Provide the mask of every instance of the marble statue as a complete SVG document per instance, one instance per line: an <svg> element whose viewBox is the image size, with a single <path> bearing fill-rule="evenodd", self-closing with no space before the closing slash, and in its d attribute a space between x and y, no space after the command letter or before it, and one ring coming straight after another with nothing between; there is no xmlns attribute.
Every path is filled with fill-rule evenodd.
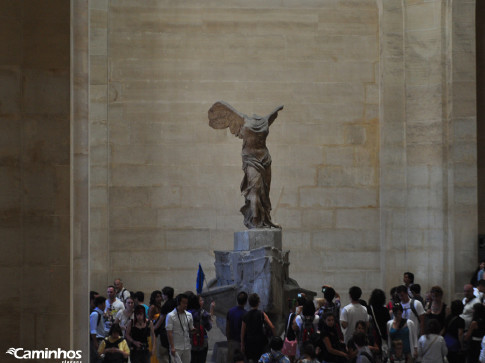
<svg viewBox="0 0 485 363"><path fill-rule="evenodd" d="M244 224L248 229L259 228L282 228L271 221L271 203L269 199L271 179L271 157L266 146L266 139L269 133L269 128L277 117L279 111L283 109L283 105L278 107L268 115L264 117L256 115L250 117L237 111L230 105L222 101L218 101L208 110L209 124L212 128L219 129L229 128L231 133L243 140L242 153L242 168L244 172L244 177L241 183L241 192L245 198L245 203L240 210L244 217Z"/></svg>

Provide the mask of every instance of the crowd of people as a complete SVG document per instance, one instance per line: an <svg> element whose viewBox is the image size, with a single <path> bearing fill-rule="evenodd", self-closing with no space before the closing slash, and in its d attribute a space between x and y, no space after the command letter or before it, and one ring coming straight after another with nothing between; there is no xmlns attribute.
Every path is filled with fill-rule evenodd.
<svg viewBox="0 0 485 363"><path fill-rule="evenodd" d="M323 298L307 299L303 293L288 301L289 313L283 334L278 337L275 327L266 313L260 309L260 297L255 293L238 292L237 305L228 311L226 319L227 363L259 362L264 363L348 363L410 363L414 362L485 363L485 297L484 260L469 284L464 284L464 300L453 300L449 306L443 301L444 291L440 286L433 286L422 297L420 285L414 282L414 274L404 272L402 284L391 289L389 299L381 288L373 290L368 301L362 300L362 290L355 285L347 291L350 303L342 307L340 295L330 286L322 286ZM190 291L175 296L173 287L166 287L152 292L148 305L144 303L144 292L128 292L120 279L115 279L114 284L107 287L106 298L92 291L90 322L91 362L172 363L206 363L209 345L207 332L212 328L215 303L211 302L209 311L204 310L204 299Z"/></svg>

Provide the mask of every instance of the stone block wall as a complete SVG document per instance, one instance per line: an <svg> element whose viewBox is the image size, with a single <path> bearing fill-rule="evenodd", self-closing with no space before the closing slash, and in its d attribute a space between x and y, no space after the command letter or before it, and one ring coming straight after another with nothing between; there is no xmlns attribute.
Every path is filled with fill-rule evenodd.
<svg viewBox="0 0 485 363"><path fill-rule="evenodd" d="M0 301L0 320L4 328L0 334L0 350L4 352L11 347L23 347L27 349L61 348L68 349L70 341L70 171L69 84L70 80L69 51L70 38L69 1L54 0L47 2L38 2L34 7L30 1L0 1L0 133L0 283L2 290ZM7 361L12 357L4 355L2 360Z"/></svg>
<svg viewBox="0 0 485 363"><path fill-rule="evenodd" d="M291 249L291 276L307 282L307 288L314 288L324 282L345 286L358 271L366 271L369 287L375 285L380 268L378 261L378 109L378 9L374 1L344 2L289 2L284 5L274 2L212 2L201 7L191 3L112 1L103 9L92 9L91 42L91 128L91 196L91 220L92 262L92 282L100 290L116 276L123 277L128 287L148 290L170 284L182 290L195 288L193 282L199 261L209 277L214 275L213 249L232 249L233 232L244 229L239 209L244 199L238 194L242 175L240 154L241 142L225 130L217 131L208 127L207 112L213 102L223 99L244 113L266 114L279 104L286 105L271 128L268 145L273 161L272 203L274 220L283 226L283 247ZM353 267L343 273L336 260L344 256Z"/></svg>
<svg viewBox="0 0 485 363"><path fill-rule="evenodd" d="M172 284L179 291L194 289L197 266L200 261L209 278L214 276L213 250L231 249L233 232L244 229L239 209L244 200L239 195L241 141L225 130L212 130L207 123L207 111L214 101L225 100L244 113L266 114L279 104L286 105L271 128L267 143L273 160L273 180L271 194L274 221L283 225L283 249L290 249L290 275L313 291L324 282L343 292L356 283L368 294L373 287L389 288L401 282L403 271L414 271L424 289L436 283L453 292L462 282L474 258L476 227L476 167L474 122L474 73L462 71L474 56L473 1L442 2L353 0L329 1L211 1L203 5L191 2L113 0L91 3L90 80L91 171L90 190L91 286L102 291L116 277L123 277L126 287L146 291Z"/></svg>

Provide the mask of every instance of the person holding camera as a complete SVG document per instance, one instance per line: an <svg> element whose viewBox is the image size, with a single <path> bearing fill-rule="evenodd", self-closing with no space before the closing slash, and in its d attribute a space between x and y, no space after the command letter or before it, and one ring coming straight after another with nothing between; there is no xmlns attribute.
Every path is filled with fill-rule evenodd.
<svg viewBox="0 0 485 363"><path fill-rule="evenodd" d="M188 295L184 294L179 294L176 298L177 307L166 316L166 329L170 348L171 362L191 363L191 343L190 334L195 332L192 313L186 311L188 306Z"/></svg>
<svg viewBox="0 0 485 363"><path fill-rule="evenodd" d="M153 323L147 319L145 308L141 305L137 305L134 310L134 318L126 329L126 340L130 343L131 347L130 359L132 363L149 363L151 355L155 353L155 344L152 344L152 351L149 350L148 337L150 337L152 342L155 342L155 337Z"/></svg>

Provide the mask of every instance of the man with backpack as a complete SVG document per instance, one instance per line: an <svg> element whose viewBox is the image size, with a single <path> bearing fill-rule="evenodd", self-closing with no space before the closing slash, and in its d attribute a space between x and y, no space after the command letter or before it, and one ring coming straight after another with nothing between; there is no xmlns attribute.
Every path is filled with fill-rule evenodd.
<svg viewBox="0 0 485 363"><path fill-rule="evenodd" d="M423 305L418 300L414 299L410 299L408 293L408 289L405 285L401 285L397 287L397 293L401 302L403 309L403 319L407 319L412 320L416 327L417 337L424 334L424 321L425 311Z"/></svg>
<svg viewBox="0 0 485 363"><path fill-rule="evenodd" d="M104 312L106 305L106 298L102 296L97 296L94 300L95 307L90 316L90 363L97 363L100 359L97 352L100 344L106 336L104 316Z"/></svg>

